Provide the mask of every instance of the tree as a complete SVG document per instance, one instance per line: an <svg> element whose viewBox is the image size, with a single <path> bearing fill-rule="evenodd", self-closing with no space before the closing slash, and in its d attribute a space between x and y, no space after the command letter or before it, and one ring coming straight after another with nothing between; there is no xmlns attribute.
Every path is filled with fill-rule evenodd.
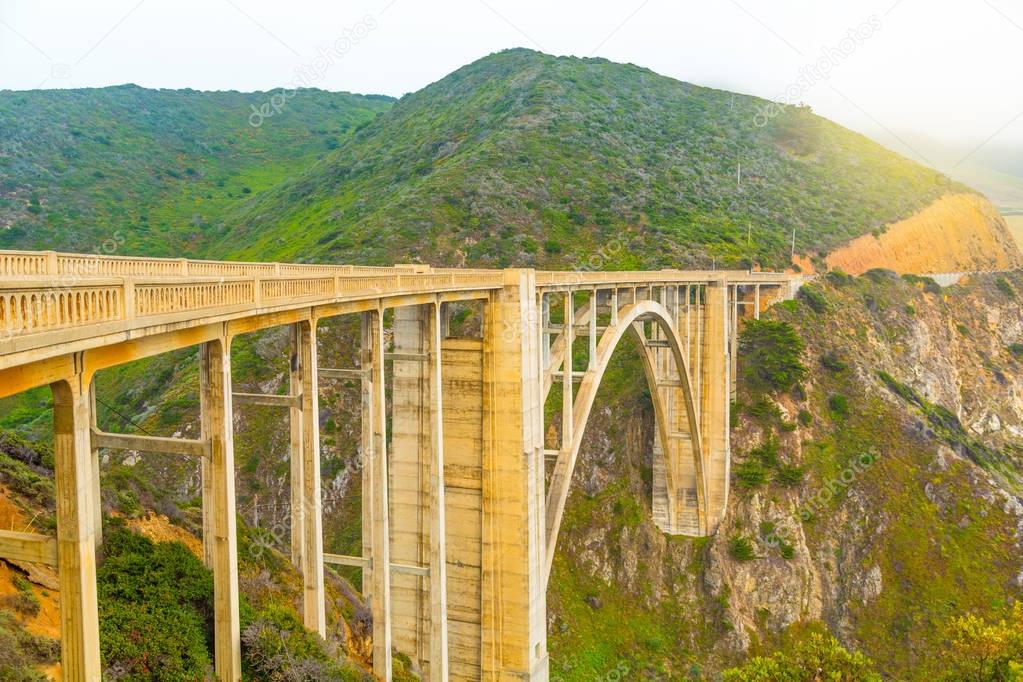
<svg viewBox="0 0 1023 682"><path fill-rule="evenodd" d="M806 376L807 369L800 360L804 345L796 330L788 322L755 319L747 321L740 335L740 352L742 356L742 374L750 387L755 390L779 392L789 390Z"/></svg>
<svg viewBox="0 0 1023 682"><path fill-rule="evenodd" d="M994 622L988 622L973 614L969 614L953 618L948 625L949 646L944 655L944 666L948 672L945 679L958 682L1017 682L1023 680L1023 604L1017 601L1004 617Z"/></svg>
<svg viewBox="0 0 1023 682"><path fill-rule="evenodd" d="M814 632L801 642L769 656L759 656L751 658L744 665L723 671L723 682L880 682L881 678L874 670L872 662L861 653L848 651L830 634Z"/></svg>

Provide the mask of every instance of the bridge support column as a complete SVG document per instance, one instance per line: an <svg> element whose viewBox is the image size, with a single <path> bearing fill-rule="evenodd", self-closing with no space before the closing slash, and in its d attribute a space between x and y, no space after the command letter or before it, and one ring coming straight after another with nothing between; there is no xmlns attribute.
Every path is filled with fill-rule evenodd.
<svg viewBox="0 0 1023 682"><path fill-rule="evenodd" d="M429 306L418 305L395 308L393 324L393 344L395 356L392 369L392 438L388 473L389 481L391 562L421 567L429 562L429 494L431 426L429 374L426 359L428 326L430 319ZM421 575L393 574L391 578L393 633L394 646L422 667L427 658L429 618L430 612L426 580Z"/></svg>
<svg viewBox="0 0 1023 682"><path fill-rule="evenodd" d="M390 535L387 436L386 394L385 383L383 309L362 314L363 369L368 370L364 384L364 432L363 449L365 475L364 502L364 539L368 530L371 565L369 572L369 598L373 619L373 668L376 675L387 682L392 679L392 633Z"/></svg>
<svg viewBox="0 0 1023 682"><path fill-rule="evenodd" d="M241 672L237 543L230 350L230 340L224 338L202 344L200 348L200 389L203 437L210 439L211 451L208 466L204 466L204 531L210 530L209 537L204 539L208 561L214 573L214 646L216 675L219 682L235 682L241 679Z"/></svg>
<svg viewBox="0 0 1023 682"><path fill-rule="evenodd" d="M394 572L391 577L393 636L394 647L417 662L426 680L446 680L448 676L448 653L446 514L444 472L444 392L442 388L442 319L439 303L395 308L394 327L394 359L392 379L393 424L389 472L390 502L391 562L429 570L427 575Z"/></svg>
<svg viewBox="0 0 1023 682"><path fill-rule="evenodd" d="M291 559L293 567L301 572L303 565L303 550L305 533L304 526L304 508L301 502L303 495L303 439L302 406L294 403L289 410L290 444L289 448L290 476ZM292 395L300 395L302 391L302 372L300 366L301 342L301 331L297 323L290 326L291 338L291 345L289 367L289 390Z"/></svg>
<svg viewBox="0 0 1023 682"><path fill-rule="evenodd" d="M724 280L708 283L705 289L702 332L703 339L699 377L701 407L700 411L701 437L707 484L708 507L707 532L713 533L722 518L729 493L729 459L730 397L728 333L729 315L728 285Z"/></svg>
<svg viewBox="0 0 1023 682"><path fill-rule="evenodd" d="M301 497L292 499L292 510L297 506L301 509L301 568L304 586L303 613L305 627L326 637L322 520L322 506L320 464L318 382L316 326L315 320L295 323L293 331L297 352L293 358L293 379L297 373L297 385L293 385L292 392L299 397L301 429L300 469ZM297 359L297 372L294 365ZM293 484L292 493L296 492Z"/></svg>
<svg viewBox="0 0 1023 682"><path fill-rule="evenodd" d="M539 379L539 337L533 331L537 318L534 271L528 270L505 270L505 288L493 294L487 306L484 336L484 427L482 524L482 680L546 680L548 676L548 656L546 648L545 541L544 482L542 427L542 393Z"/></svg>
<svg viewBox="0 0 1023 682"><path fill-rule="evenodd" d="M97 447L91 447L93 498L93 513L95 533L95 544L98 546L102 545L103 539L102 514L101 487L101 473L99 451ZM98 416L96 394L96 381L89 381L89 396L90 424L92 428L98 428L97 420Z"/></svg>
<svg viewBox="0 0 1023 682"><path fill-rule="evenodd" d="M102 676L100 656L95 551L96 544L95 507L100 502L95 497L93 459L90 441L91 413L90 382L80 373L67 380L52 384L54 411L55 488L56 498L61 624L61 656L63 679L73 682L99 682Z"/></svg>

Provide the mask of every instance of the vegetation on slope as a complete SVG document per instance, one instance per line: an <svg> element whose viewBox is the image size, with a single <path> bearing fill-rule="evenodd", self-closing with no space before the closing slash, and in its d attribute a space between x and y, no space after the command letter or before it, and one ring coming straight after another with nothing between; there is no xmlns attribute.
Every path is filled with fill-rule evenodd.
<svg viewBox="0 0 1023 682"><path fill-rule="evenodd" d="M567 680L604 679L620 666L643 678L699 680L725 671L728 679L887 679L1012 680L1023 660L1018 641L1018 616L1008 605L1021 599L1019 527L1023 512L1005 487L1017 479L1021 462L1006 424L1016 428L1002 393L1010 391L1021 365L1010 349L1023 333L1012 297L993 275L946 291L925 279L874 272L856 279L837 273L806 290L800 299L775 307L761 324L748 325L742 344L740 391L733 430L733 484L729 512L715 539L696 540L663 536L649 519L651 416L642 379L620 382L600 396L584 441L556 557L548 596L552 674ZM942 407L945 362L965 369L955 390L963 403ZM1001 431L977 432L978 415L988 415L988 395L1003 419ZM802 665L812 657L823 668L817 676ZM1023 282L1014 274L1004 278L1014 292ZM934 343L944 350L940 360L927 350ZM942 329L956 337L950 342L937 333Z"/></svg>
<svg viewBox="0 0 1023 682"><path fill-rule="evenodd" d="M0 91L0 247L164 256L200 255L207 240L220 236L222 217L228 208L306 168L313 161L339 145L353 129L391 106L392 98L300 89L281 111L258 126L249 125L253 107L261 107L274 93L202 92L187 90L153 90L126 85L97 89L30 91Z"/></svg>
<svg viewBox="0 0 1023 682"><path fill-rule="evenodd" d="M601 267L635 268L756 262L773 267L787 265L791 232L795 230L799 252L821 252L911 214L946 192L968 190L802 108L790 108L763 127L754 123L764 100L679 82L642 68L595 59L556 57L518 48L486 57L399 101L391 111L369 123L330 157L250 204L228 221L234 227L214 251L254 258L318 259L384 263L413 258L440 264L572 266L602 252Z"/></svg>

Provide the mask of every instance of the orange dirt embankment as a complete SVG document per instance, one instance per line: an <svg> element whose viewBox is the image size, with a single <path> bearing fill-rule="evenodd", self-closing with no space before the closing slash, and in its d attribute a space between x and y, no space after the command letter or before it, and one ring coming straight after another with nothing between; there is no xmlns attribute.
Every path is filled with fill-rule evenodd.
<svg viewBox="0 0 1023 682"><path fill-rule="evenodd" d="M20 617L26 629L33 634L42 635L55 639L60 639L60 626L59 595L54 588L57 583L57 574L52 567L0 561L0 597L16 594L19 590L14 584L15 575L24 575L22 569L31 569L27 577L32 584L32 590L40 604L39 613L28 618ZM12 501L7 490L0 488L0 529L35 532L20 510ZM39 671L51 680L59 681L61 677L60 663L40 667Z"/></svg>
<svg viewBox="0 0 1023 682"><path fill-rule="evenodd" d="M1009 232L1006 222L990 202L978 195L964 193L944 196L910 218L889 225L879 237L868 235L857 238L827 256L828 266L852 274L860 274L873 268L886 268L897 272L918 274L1006 270L1023 267L1023 256Z"/></svg>

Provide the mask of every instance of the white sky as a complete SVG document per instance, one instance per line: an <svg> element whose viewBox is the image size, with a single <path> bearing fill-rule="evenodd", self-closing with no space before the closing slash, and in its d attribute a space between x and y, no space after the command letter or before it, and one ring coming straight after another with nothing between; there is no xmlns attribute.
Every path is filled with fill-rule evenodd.
<svg viewBox="0 0 1023 682"><path fill-rule="evenodd" d="M0 88L20 89L101 86L130 82L149 87L266 90L292 82L297 68L312 64L318 47L326 47L362 22L375 26L311 84L327 89L398 95L420 88L466 63L503 48L523 45L555 54L592 55L638 64L675 78L777 99L797 78L801 69L817 60L825 47L838 47L849 30L874 20L874 34L836 62L830 77L800 90L800 97L820 113L857 130L930 135L969 149L1023 143L1023 1L1014 0L639 0L560 2L533 0L350 0L334 2L251 0L0 0Z"/></svg>

